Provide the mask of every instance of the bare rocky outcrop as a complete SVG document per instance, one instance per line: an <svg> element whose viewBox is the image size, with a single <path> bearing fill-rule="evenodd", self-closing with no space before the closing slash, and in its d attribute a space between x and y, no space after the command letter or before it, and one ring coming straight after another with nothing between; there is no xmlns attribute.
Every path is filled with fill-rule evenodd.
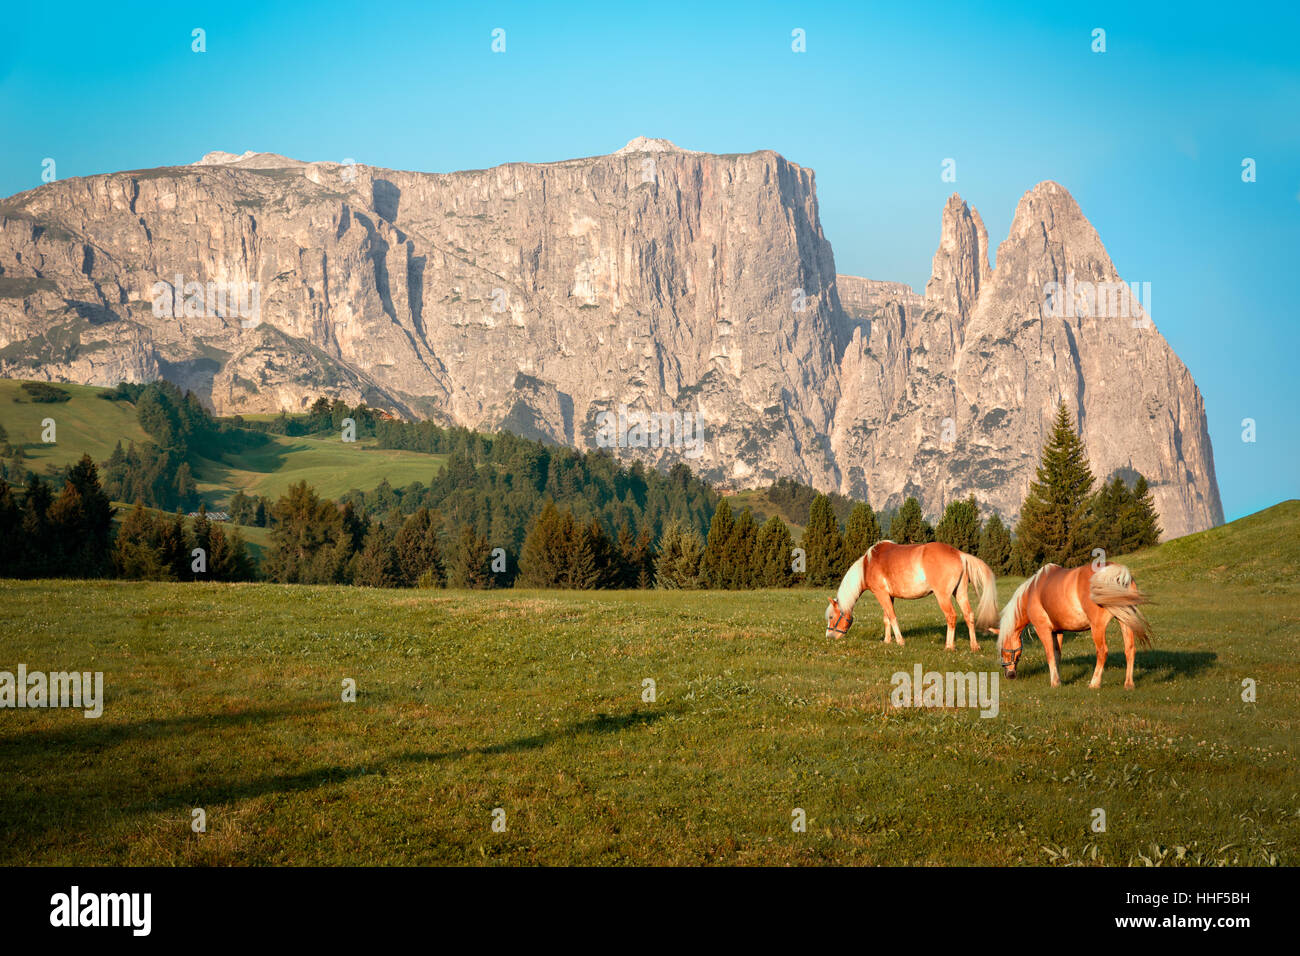
<svg viewBox="0 0 1300 956"><path fill-rule="evenodd" d="M320 394L481 429L502 428L582 448L596 446L600 413L630 410L698 413L706 438L699 458L654 442L616 452L662 466L681 459L711 481L749 486L787 475L823 488L868 495L879 508L916 493L931 514L965 493L1014 518L1057 400L1076 410L1098 472L1134 467L1149 476L1169 535L1222 521L1201 399L1188 373L1152 325L1046 314L1042 287L1049 282L1118 280L1099 238L1062 187L1046 182L1027 194L990 271L987 234L977 213L955 195L945 206L932 277L922 297L903 285L836 275L831 247L821 231L813 173L769 151L721 156L682 150L665 140L638 138L612 155L545 164L520 163L442 175L293 160L267 153L211 153L195 164L58 181L0 202L0 375L103 384L167 377L194 391L220 413L303 409ZM212 289L249 288L258 289L257 315L212 305Z"/></svg>
<svg viewBox="0 0 1300 956"><path fill-rule="evenodd" d="M1063 186L1046 181L1022 197L1007 240L998 247L995 271L988 266L986 233L977 213L955 195L943 211L940 243L924 299L903 288L840 275L841 298L859 325L841 363L841 401L836 412L835 454L855 486L892 491L890 505L913 493L933 515L948 502L972 493L983 506L1014 519L1028 490L1057 405L1064 401L1078 422L1097 477L1139 472L1147 477L1168 538L1222 523L1223 517L1202 398L1188 371L1136 301L1126 312L1095 294L1090 302L1083 289L1116 291L1122 282L1093 227ZM1063 302L1066 289L1079 291L1074 302Z"/></svg>

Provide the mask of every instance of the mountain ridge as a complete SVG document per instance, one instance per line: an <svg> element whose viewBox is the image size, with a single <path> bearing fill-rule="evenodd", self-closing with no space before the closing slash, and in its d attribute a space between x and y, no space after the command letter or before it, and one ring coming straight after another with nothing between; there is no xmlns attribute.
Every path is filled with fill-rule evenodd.
<svg viewBox="0 0 1300 956"><path fill-rule="evenodd" d="M51 183L0 202L0 282L36 281L0 298L0 374L101 384L165 377L193 390L220 414L300 409L320 394L485 430L506 426L555 443L594 447L599 416L622 406L699 414L709 441L692 468L723 485L753 486L785 476L891 507L915 493L931 514L966 493L1010 518L1016 514L1057 400L1075 412L1100 476L1128 467L1147 474L1170 536L1223 521L1200 391L1153 325L1129 330L1123 320L1043 315L1045 283L1119 281L1100 239L1063 186L1047 181L1026 192L991 269L987 233L977 212L954 194L944 207L939 244L923 296L900 284L836 275L832 246L821 231L814 173L769 150L723 155L685 151L668 142L638 138L609 156L436 174L350 164L306 163L270 154L208 154L195 165L99 175ZM151 290L191 282L259 284L259 317L183 313L180 292L161 317ZM615 448L659 467L684 458L679 448ZM1134 422L1115 392L1136 397L1148 420Z"/></svg>

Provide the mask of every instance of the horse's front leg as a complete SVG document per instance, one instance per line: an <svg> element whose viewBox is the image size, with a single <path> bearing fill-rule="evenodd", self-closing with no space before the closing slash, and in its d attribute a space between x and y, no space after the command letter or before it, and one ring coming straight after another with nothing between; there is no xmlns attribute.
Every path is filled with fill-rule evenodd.
<svg viewBox="0 0 1300 956"><path fill-rule="evenodd" d="M1031 622L1038 637L1043 645L1049 667L1050 681L1050 686L1054 688L1060 686L1060 679L1053 631L1051 621L1044 615L1035 620L1031 618Z"/></svg>
<svg viewBox="0 0 1300 956"><path fill-rule="evenodd" d="M891 635L891 621L894 634L898 634L898 627L893 607L893 597L886 592L878 591L873 589L872 592L882 610L883 621L884 625L883 642L889 644ZM898 639L899 646L904 644L900 633Z"/></svg>

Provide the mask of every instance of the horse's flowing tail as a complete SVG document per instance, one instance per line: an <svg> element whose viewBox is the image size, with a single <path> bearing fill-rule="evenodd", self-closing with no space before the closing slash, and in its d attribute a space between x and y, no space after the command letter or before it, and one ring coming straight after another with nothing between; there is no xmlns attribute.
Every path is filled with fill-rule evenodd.
<svg viewBox="0 0 1300 956"><path fill-rule="evenodd" d="M1138 645L1150 648L1152 641L1151 627L1139 606L1150 602L1150 597L1138 589L1128 568L1119 564L1109 564L1092 576L1090 583L1090 597L1094 603L1110 611L1119 622L1133 631Z"/></svg>
<svg viewBox="0 0 1300 956"><path fill-rule="evenodd" d="M994 574L989 566L977 557L964 552L960 552L963 571L976 585L980 597L976 617L976 627L981 630L993 631L998 621L998 611L996 603L996 586Z"/></svg>

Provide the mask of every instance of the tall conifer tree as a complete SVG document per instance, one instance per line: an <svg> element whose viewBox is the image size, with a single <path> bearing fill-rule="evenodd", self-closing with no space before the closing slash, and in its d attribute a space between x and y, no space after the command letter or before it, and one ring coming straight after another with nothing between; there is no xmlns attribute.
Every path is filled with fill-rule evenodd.
<svg viewBox="0 0 1300 956"><path fill-rule="evenodd" d="M1075 431L1074 423L1065 404L1061 403L1048 441L1043 450L1036 478L1022 507L1016 530L1017 543L1027 572L1047 562L1072 567L1090 560L1093 546L1091 513L1093 478L1083 443Z"/></svg>
<svg viewBox="0 0 1300 956"><path fill-rule="evenodd" d="M844 558L850 562L859 558L873 545L881 539L881 528L874 510L865 502L859 502L853 507L846 524L844 539Z"/></svg>
<svg viewBox="0 0 1300 956"><path fill-rule="evenodd" d="M845 570L843 539L829 497L820 493L811 503L809 519L802 540L802 546L805 552L807 565L806 582L812 586L817 587L838 584Z"/></svg>
<svg viewBox="0 0 1300 956"><path fill-rule="evenodd" d="M909 497L895 515L890 524L889 539L898 544L926 543L934 539L934 531L924 517L919 501L914 497Z"/></svg>
<svg viewBox="0 0 1300 956"><path fill-rule="evenodd" d="M934 530L934 540L949 544L961 551L971 554L975 554L979 546L982 525L977 504L972 494L968 499L954 501L949 503L941 520Z"/></svg>
<svg viewBox="0 0 1300 956"><path fill-rule="evenodd" d="M725 588L732 572L728 551L735 525L735 521L729 502L724 497L718 504L711 521L702 560L702 570L706 586L710 588Z"/></svg>

